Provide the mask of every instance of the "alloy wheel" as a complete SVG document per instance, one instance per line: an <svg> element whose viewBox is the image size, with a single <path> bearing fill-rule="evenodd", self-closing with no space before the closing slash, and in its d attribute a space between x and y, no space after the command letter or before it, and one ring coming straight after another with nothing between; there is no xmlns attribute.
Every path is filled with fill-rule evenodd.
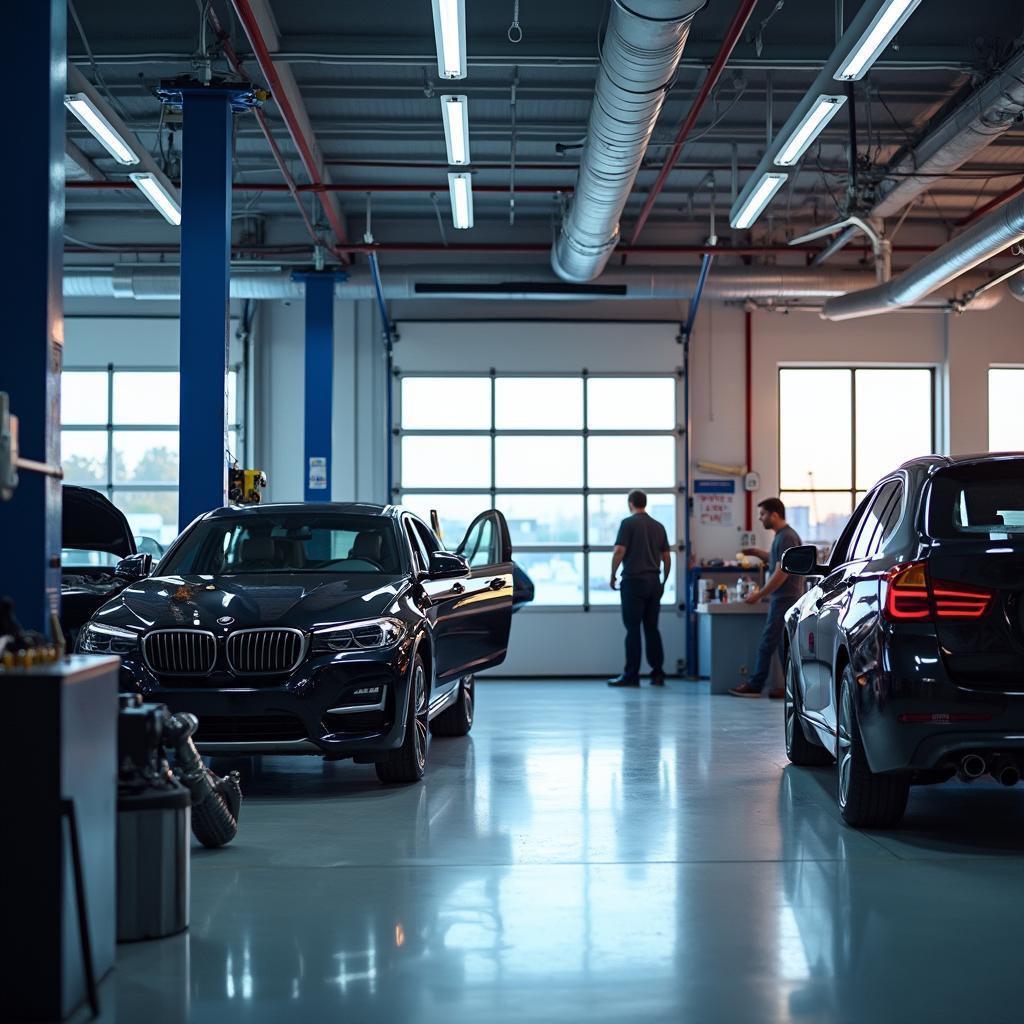
<svg viewBox="0 0 1024 1024"><path fill-rule="evenodd" d="M415 698L416 702L415 733L415 753L417 764L421 770L425 767L426 757L428 722L428 710L426 694L425 672L422 665L417 665L415 675Z"/></svg>
<svg viewBox="0 0 1024 1024"><path fill-rule="evenodd" d="M795 691L795 669L791 658L788 658L787 663L784 706L785 724L785 738L788 752L792 750L794 731L796 724Z"/></svg>
<svg viewBox="0 0 1024 1024"><path fill-rule="evenodd" d="M852 700L849 687L843 683L841 687L837 728L838 801L841 808L845 807L848 799L852 766L852 719L853 715Z"/></svg>
<svg viewBox="0 0 1024 1024"><path fill-rule="evenodd" d="M475 679L473 675L465 677L462 681L464 706L467 725L471 726L473 722L474 708L474 699Z"/></svg>

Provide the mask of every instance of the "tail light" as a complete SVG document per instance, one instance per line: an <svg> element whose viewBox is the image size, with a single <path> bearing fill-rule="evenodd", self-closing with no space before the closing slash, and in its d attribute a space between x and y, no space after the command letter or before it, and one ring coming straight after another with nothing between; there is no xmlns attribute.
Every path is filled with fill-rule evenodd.
<svg viewBox="0 0 1024 1024"><path fill-rule="evenodd" d="M887 574L884 616L891 621L923 621L979 619L989 611L997 592L992 588L930 579L925 561L896 566Z"/></svg>

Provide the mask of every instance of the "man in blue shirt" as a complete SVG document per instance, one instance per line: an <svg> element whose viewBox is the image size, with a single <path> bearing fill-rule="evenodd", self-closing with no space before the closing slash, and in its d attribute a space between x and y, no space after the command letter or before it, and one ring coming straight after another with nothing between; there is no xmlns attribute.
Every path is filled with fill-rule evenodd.
<svg viewBox="0 0 1024 1024"><path fill-rule="evenodd" d="M652 685L664 685L664 651L658 627L658 619L664 586L660 571L664 570L664 583L668 580L671 568L671 555L665 528L647 513L647 495L636 489L629 494L627 501L631 515L621 522L613 551L610 586L616 590L616 575L621 564L623 570L621 589L622 616L626 627L625 666L623 674L608 681L608 685L618 687L639 687L642 626Z"/></svg>
<svg viewBox="0 0 1024 1024"><path fill-rule="evenodd" d="M769 607L757 654L754 671L749 680L729 690L730 695L741 697L760 697L770 671L772 658L779 649L783 633L785 614L803 592L802 578L785 573L781 568L782 555L786 550L801 545L800 537L786 521L784 504L777 496L759 502L759 518L763 527L776 532L770 552L755 548L744 548L742 554L758 557L768 565L769 578L763 587L755 590L745 599L747 603L757 603L765 597L769 597ZM773 688L768 694L770 698L781 699L784 695L784 688Z"/></svg>

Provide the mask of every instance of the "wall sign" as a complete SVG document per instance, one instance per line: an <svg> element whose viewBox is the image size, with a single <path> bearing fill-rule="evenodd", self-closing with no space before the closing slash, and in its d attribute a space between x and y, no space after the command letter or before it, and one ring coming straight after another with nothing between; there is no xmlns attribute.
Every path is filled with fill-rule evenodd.
<svg viewBox="0 0 1024 1024"><path fill-rule="evenodd" d="M736 484L735 480L706 480L694 480L694 493L696 498L698 522L702 525L734 527L734 508Z"/></svg>
<svg viewBox="0 0 1024 1024"><path fill-rule="evenodd" d="M309 457L308 482L308 489L313 490L325 490L327 487L327 461L325 457Z"/></svg>

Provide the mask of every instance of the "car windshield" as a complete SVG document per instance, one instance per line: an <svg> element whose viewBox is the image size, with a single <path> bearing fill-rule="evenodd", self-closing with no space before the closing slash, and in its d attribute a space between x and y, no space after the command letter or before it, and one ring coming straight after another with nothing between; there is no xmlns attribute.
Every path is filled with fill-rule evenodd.
<svg viewBox="0 0 1024 1024"><path fill-rule="evenodd" d="M397 575L402 571L391 520L383 517L310 512L274 514L267 512L206 520L195 526L160 566L160 575L218 575L311 572Z"/></svg>
<svg viewBox="0 0 1024 1024"><path fill-rule="evenodd" d="M933 478L928 506L928 534L934 537L951 539L971 535L979 535L995 538L1024 535L1024 460L1011 460L952 467L939 473Z"/></svg>

